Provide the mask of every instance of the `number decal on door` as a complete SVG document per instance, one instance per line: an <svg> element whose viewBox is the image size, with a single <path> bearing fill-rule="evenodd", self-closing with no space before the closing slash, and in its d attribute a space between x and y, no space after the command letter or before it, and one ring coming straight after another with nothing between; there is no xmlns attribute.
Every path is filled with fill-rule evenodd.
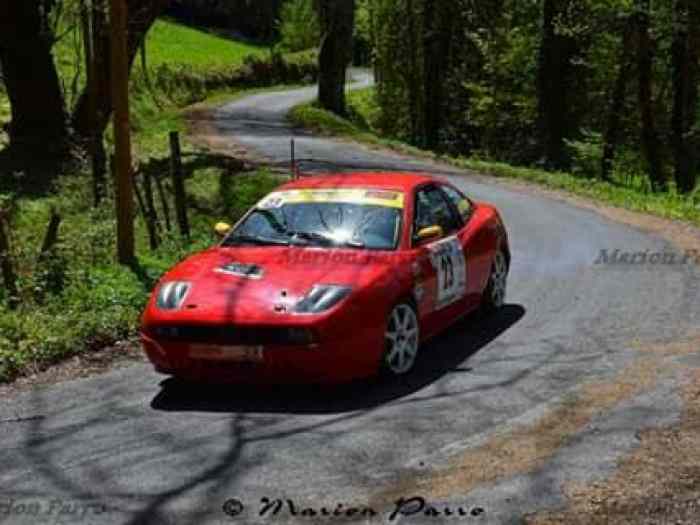
<svg viewBox="0 0 700 525"><path fill-rule="evenodd" d="M454 265L451 257L449 253L444 253L440 255L440 260L441 270L444 275L443 284L443 289L447 290L451 289L454 285Z"/></svg>
<svg viewBox="0 0 700 525"><path fill-rule="evenodd" d="M431 252L431 261L437 273L437 286L436 309L440 309L464 297L466 290L466 263L464 253L459 238L452 236L428 246Z"/></svg>

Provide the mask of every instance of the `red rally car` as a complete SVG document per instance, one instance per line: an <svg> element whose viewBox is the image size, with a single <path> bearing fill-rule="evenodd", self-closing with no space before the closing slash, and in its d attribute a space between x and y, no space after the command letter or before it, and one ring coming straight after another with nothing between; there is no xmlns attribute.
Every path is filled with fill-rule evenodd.
<svg viewBox="0 0 700 525"><path fill-rule="evenodd" d="M495 310L504 304L510 259L508 237L501 217L493 206L471 200L449 183L429 176L399 173L358 173L310 177L284 184L253 207L233 228L221 222L216 228L223 242L179 263L162 278L154 290L142 318L141 337L146 354L158 372L189 380L284 383L299 382L319 383L341 382L382 373L401 376L413 368L421 343L474 309Z"/></svg>

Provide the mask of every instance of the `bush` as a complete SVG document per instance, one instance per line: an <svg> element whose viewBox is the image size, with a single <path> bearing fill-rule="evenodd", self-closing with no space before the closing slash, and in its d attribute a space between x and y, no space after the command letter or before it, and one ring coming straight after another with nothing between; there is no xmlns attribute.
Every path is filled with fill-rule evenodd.
<svg viewBox="0 0 700 525"><path fill-rule="evenodd" d="M603 138L600 133L589 131L584 131L582 140L567 140L566 144L570 154L572 163L571 168L572 174L583 177L592 178L600 176L601 172L601 164L603 156Z"/></svg>
<svg viewBox="0 0 700 525"><path fill-rule="evenodd" d="M314 48L318 46L320 39L320 26L318 18L313 5L313 0L287 0L282 6L280 13L279 27L280 39L279 45L282 50L290 52L295 52Z"/></svg>
<svg viewBox="0 0 700 525"><path fill-rule="evenodd" d="M638 149L627 146L618 148L612 170L612 179L626 187L647 193L651 192L651 187L647 172L647 164L642 154Z"/></svg>
<svg viewBox="0 0 700 525"><path fill-rule="evenodd" d="M183 243L176 233L166 234L160 247L154 251L148 250L143 221L139 215L136 222L138 265L133 270L114 263L115 229L111 199L94 211L90 203L88 178L83 175L65 176L58 185L54 197L39 199L3 200L11 209L12 259L17 271L21 304L17 310L9 310L2 285L0 288L0 382L7 381L20 374L40 370L53 363L82 352L99 349L134 335L140 315L152 288L162 274L184 257L210 246L214 240L212 225L220 219L234 223L251 206L280 183L280 178L265 170L248 173L239 173L216 167L206 167L193 172L187 182L188 197L202 206L191 207L190 218L192 233L190 243ZM58 243L45 263L36 262L51 206L56 207L63 218Z"/></svg>

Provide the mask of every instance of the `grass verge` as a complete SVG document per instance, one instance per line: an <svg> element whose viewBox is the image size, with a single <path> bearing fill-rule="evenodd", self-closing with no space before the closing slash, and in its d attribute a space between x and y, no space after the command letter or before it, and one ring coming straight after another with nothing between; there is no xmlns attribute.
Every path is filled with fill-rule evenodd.
<svg viewBox="0 0 700 525"><path fill-rule="evenodd" d="M216 242L211 225L220 220L235 221L253 204L281 182L280 178L265 170L241 172L238 164L204 151L197 151L185 144L183 150L190 224L192 232L190 242L183 241L175 231L168 231L163 227L164 209L156 203L161 225L161 245L155 250L150 249L145 221L140 213L135 219L137 264L130 268L115 264L115 227L112 190L102 205L96 208L92 206L91 181L87 174L63 176L53 195L41 198L14 198L11 219L11 256L17 271L20 305L16 310L8 309L4 289L0 294L0 383L9 381L21 375L31 375L76 354L97 350L134 337L140 313L154 284L167 269L188 255ZM141 169L162 180L167 195L172 199L172 190L167 175L167 153L159 154L151 134L148 156L139 158ZM38 255L52 207L62 216L59 240L47 261L39 262ZM174 224L171 199L170 221ZM124 352L132 347L123 345Z"/></svg>
<svg viewBox="0 0 700 525"><path fill-rule="evenodd" d="M165 229L165 211L156 197L161 229L161 245L151 251L143 215L139 213L135 219L137 263L130 269L115 263L114 187L109 187L107 196L99 207L92 206L91 176L83 171L59 176L51 193L30 195L17 192L9 183L0 192L0 207L8 211L11 260L16 271L20 307L10 310L6 289L0 285L0 383L37 373L72 356L109 347L132 353L135 345L123 344L134 337L140 314L154 284L165 270L186 256L216 242L211 225L220 220L235 221L245 210L280 183L280 177L266 170L244 171L240 162L195 147L184 138L183 157L192 234L189 242L182 241L176 232ZM316 58L313 51L283 56L166 21L159 21L149 35L148 75L137 62L131 77L131 101L134 157L140 171L160 179L170 198L168 132L186 129L182 109L194 103L219 102L273 86L304 83L316 78ZM38 258L52 208L62 216L58 240L48 259ZM55 54L64 85L73 85L75 57L68 61L68 51L59 44ZM9 120L9 104L0 90L0 122ZM106 138L108 150L112 149L109 131ZM0 148L7 141L0 131ZM171 200L170 223L175 224ZM18 172L7 176L23 176Z"/></svg>
<svg viewBox="0 0 700 525"><path fill-rule="evenodd" d="M629 187L619 183L611 183L561 172L549 172L535 168L517 167L502 163L475 159L444 156L414 147L398 140L382 137L374 124L377 120L378 111L373 94L373 87L348 93L348 119L343 119L318 107L316 103L306 103L293 108L288 117L294 125L306 128L321 134L342 137L373 146L391 149L398 152L441 162L457 167L500 178L522 181L592 199L599 202L635 211L647 213L666 218L686 221L700 226L700 189L690 196L683 196L674 192L659 194L645 192L637 187Z"/></svg>
<svg viewBox="0 0 700 525"><path fill-rule="evenodd" d="M247 56L264 54L266 48L253 44L224 38L215 33L202 29L185 26L167 19L159 19L153 26L147 36L146 46L149 66L155 67L165 64L171 64L185 61L192 66L207 69L214 67L225 67L242 63Z"/></svg>

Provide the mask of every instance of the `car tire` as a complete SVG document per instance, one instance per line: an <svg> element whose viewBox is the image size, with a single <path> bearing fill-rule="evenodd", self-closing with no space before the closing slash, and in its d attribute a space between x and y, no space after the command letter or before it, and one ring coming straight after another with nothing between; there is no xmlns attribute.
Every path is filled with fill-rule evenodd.
<svg viewBox="0 0 700 525"><path fill-rule="evenodd" d="M482 297L481 309L483 313L493 313L499 309L504 305L506 296L508 271L509 271L508 259L503 251L500 248L496 253L493 260L487 284Z"/></svg>
<svg viewBox="0 0 700 525"><path fill-rule="evenodd" d="M391 311L387 319L384 337L385 347L380 366L382 375L393 377L402 376L409 373L414 368L420 343L420 326L415 308L409 302L403 302L396 305Z"/></svg>

